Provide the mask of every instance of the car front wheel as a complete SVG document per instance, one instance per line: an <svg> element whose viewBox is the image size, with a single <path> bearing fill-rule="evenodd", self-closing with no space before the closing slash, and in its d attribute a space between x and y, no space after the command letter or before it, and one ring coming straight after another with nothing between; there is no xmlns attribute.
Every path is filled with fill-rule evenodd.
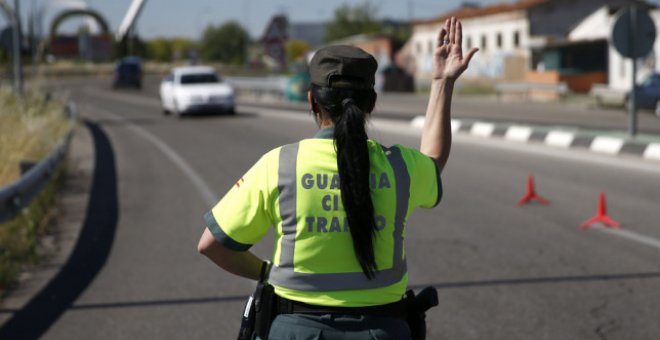
<svg viewBox="0 0 660 340"><path fill-rule="evenodd" d="M181 118L182 115L180 109L179 110L179 105L176 100L173 103L173 111L174 115L178 118Z"/></svg>

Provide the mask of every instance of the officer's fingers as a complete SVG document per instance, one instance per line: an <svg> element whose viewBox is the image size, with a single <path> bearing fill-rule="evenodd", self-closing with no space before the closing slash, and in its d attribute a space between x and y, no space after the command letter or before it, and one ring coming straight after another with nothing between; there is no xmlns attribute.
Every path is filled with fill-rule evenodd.
<svg viewBox="0 0 660 340"><path fill-rule="evenodd" d="M446 29L443 27L440 31L439 36L438 34L437 46L441 46L444 45L444 41L446 38L448 33Z"/></svg>
<svg viewBox="0 0 660 340"><path fill-rule="evenodd" d="M449 19L446 19L445 23L444 28L446 32L450 32L450 24L451 18L447 18Z"/></svg>
<svg viewBox="0 0 660 340"><path fill-rule="evenodd" d="M457 21L455 27L455 43L459 45L460 46L462 46L462 25L460 21Z"/></svg>
<svg viewBox="0 0 660 340"><path fill-rule="evenodd" d="M454 43L455 28L455 18L453 17L452 16L449 20L449 26L448 33L449 31L448 37L449 43L452 44Z"/></svg>
<svg viewBox="0 0 660 340"><path fill-rule="evenodd" d="M467 54L465 58L464 59L464 65L466 65L467 66L474 55L480 49L476 48L472 48Z"/></svg>

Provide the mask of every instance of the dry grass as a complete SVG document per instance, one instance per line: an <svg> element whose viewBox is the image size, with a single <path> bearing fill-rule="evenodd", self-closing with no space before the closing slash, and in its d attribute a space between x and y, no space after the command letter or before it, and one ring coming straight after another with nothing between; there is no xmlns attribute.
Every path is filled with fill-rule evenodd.
<svg viewBox="0 0 660 340"><path fill-rule="evenodd" d="M15 181L20 175L19 163L23 160L39 160L51 152L70 128L72 123L63 115L64 104L59 100L48 100L43 93L36 91L27 91L24 97L20 98L14 95L11 89L6 87L0 87L0 188Z"/></svg>
<svg viewBox="0 0 660 340"><path fill-rule="evenodd" d="M21 160L41 160L50 153L70 129L73 123L63 113L64 105L62 100L49 100L39 91L27 91L25 96L18 98L10 89L0 87L0 189L20 178L19 164ZM52 207L55 200L58 187L63 177L63 171L59 170L44 190L17 216L11 220L0 224L0 298L10 288L16 284L19 275L24 266L38 260L38 245L42 236L48 232L48 227L54 218Z"/></svg>

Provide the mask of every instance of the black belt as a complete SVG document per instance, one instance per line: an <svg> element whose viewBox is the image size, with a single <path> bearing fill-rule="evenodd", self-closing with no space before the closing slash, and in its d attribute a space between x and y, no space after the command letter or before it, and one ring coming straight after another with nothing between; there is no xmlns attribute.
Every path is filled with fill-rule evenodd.
<svg viewBox="0 0 660 340"><path fill-rule="evenodd" d="M344 307L322 306L312 305L287 299L276 295L276 310L277 314L333 314L356 315L360 315L381 316L397 318L405 320L407 317L405 301L403 299L396 302L382 305L362 307Z"/></svg>

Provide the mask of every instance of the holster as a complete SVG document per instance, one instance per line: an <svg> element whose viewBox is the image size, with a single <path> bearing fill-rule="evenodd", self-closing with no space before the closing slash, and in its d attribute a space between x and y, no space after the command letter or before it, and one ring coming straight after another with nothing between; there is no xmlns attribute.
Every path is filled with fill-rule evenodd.
<svg viewBox="0 0 660 340"><path fill-rule="evenodd" d="M272 322L276 315L275 310L275 299L274 288L266 282L268 266L267 263L262 269L260 279L257 284L254 292L247 301L241 321L241 324L238 336L238 340L253 340L259 337L260 339L267 340L270 327Z"/></svg>
<svg viewBox="0 0 660 340"><path fill-rule="evenodd" d="M255 311L255 326L254 333L262 339L267 340L271 324L276 316L275 307L275 295L273 286L265 282L263 285L259 284L257 288L255 302L254 301Z"/></svg>
<svg viewBox="0 0 660 340"><path fill-rule="evenodd" d="M407 322L411 332L411 338L414 340L422 340L426 339L426 329L425 312L431 308L438 305L438 300L436 288L430 286L425 288L416 295L413 290L408 290L403 300L406 302L407 316Z"/></svg>

